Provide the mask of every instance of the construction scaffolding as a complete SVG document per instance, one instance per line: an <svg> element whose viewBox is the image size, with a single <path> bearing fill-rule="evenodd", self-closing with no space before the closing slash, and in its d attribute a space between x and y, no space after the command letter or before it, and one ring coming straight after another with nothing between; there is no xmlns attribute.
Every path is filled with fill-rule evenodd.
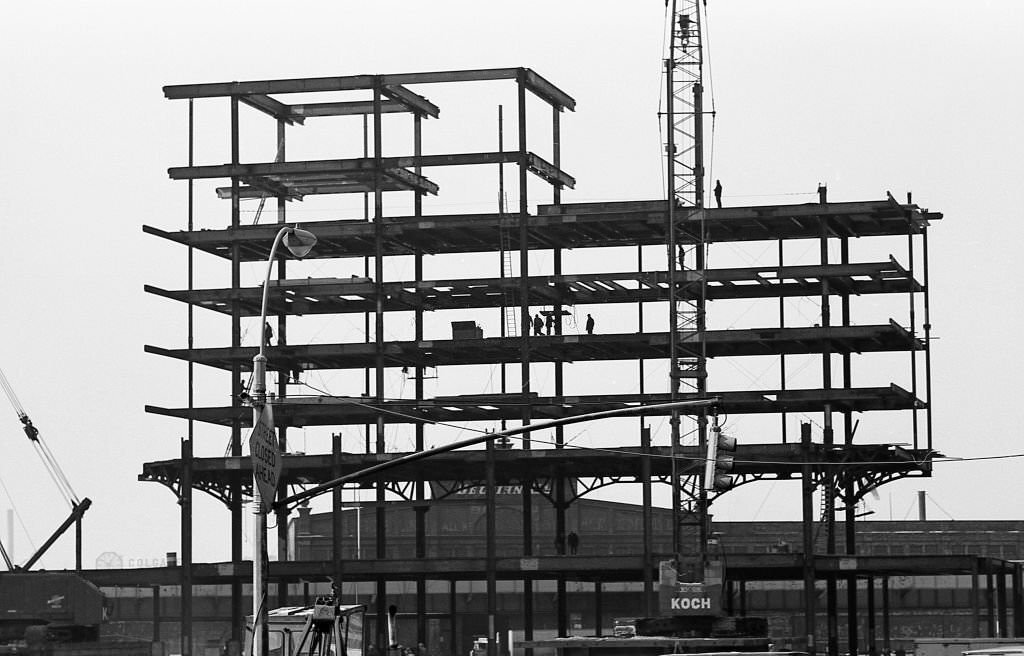
<svg viewBox="0 0 1024 656"><path fill-rule="evenodd" d="M147 292L188 304L187 347L146 346L147 352L188 363L188 401L185 407L146 406L150 413L189 420L181 458L145 464L139 479L167 484L181 500L183 619L192 577L192 490L201 490L224 502L230 513L233 638L240 642L244 622L242 504L251 493L251 469L241 441L251 418L244 406L254 347L244 336L269 339L268 370L279 374L273 409L284 460L280 497L425 447L431 423L487 428L675 400L717 398L716 412L732 417L779 416L779 429L741 435L734 473L737 486L767 480L799 480L822 501L804 531L823 540L805 551L803 576L827 581L829 611L836 610L836 581L848 573L815 570L816 557L857 553L851 528L840 552L835 519L840 505L849 529L863 495L893 479L930 475L932 457L927 260L927 226L942 215L893 199L829 203L822 188L817 203L739 207L704 207L699 153L680 165L699 177L672 185L678 199L566 204L560 195L576 181L561 168L560 119L575 100L529 68L497 69L165 86L166 98L189 101L189 162L168 174L189 184L189 214L183 231L145 226L146 232L188 247L187 289L146 288ZM417 586L418 641L425 635L427 580L487 580L487 617L497 616L497 580L521 584L523 636L532 639L534 582L555 581L559 636L568 632L567 579L643 582L643 613L658 614L654 589L660 560L702 557L707 545L707 508L717 493L701 486L707 420L700 409L684 417L697 427L683 440L677 417L647 415L626 439L617 423L599 452L572 448L559 426L549 444L526 433L515 447L445 454L373 478L375 567L344 562L341 489L333 493L334 553L330 562L288 562L288 507L277 511L279 561L269 567L282 606L288 603L287 583L304 579L375 584L377 617L385 617L389 580L413 580ZM500 82L514 83L516 146L489 152L424 154L421 123L441 110L420 93L432 86ZM602 487L639 484L644 515L641 552L617 559L578 558L566 553L566 509ZM263 287L242 280L246 263L265 261L280 225L289 219L288 202L335 194L363 194L365 214L301 221L319 240L312 254L320 273L290 278L282 258L269 297L270 332L256 325ZM486 487L487 554L471 564L426 555L425 513L447 494L472 486ZM496 212L459 214L429 213L425 197L443 192L425 173L429 169L495 167L515 167L517 203L505 208L503 184ZM286 159L286 137L306 124L344 116L362 117L363 153L308 160ZM228 101L229 163L194 163L194 101ZM522 545L515 557L496 552L494 486L521 485ZM427 394L429 377L471 366L500 367L501 390L483 393L466 382L457 393ZM274 161L243 162L242 106L275 123ZM324 427L362 434L363 452L343 450L341 433L332 433L330 453L290 453L289 429ZM716 385L713 364L770 357L776 385ZM364 338L295 340L297 322L336 316L362 317ZM398 500L411 502L417 518L414 552L395 557L388 549L388 507ZM230 222L222 229L194 223L194 184L217 180L216 195L230 202ZM750 326L711 322L705 306L738 302L771 308L771 321ZM635 330L572 329L571 319L606 308L636 308ZM295 384L315 372L362 373L363 388L313 396ZM672 522L671 551L663 551L649 511L658 485L669 485L678 517ZM898 440L856 433L855 413L894 413L911 418ZM232 404L196 404L195 364L225 373ZM193 426L197 421L230 431L230 452L222 457L193 457ZM219 347L194 346L195 308L230 318L230 334ZM905 299L906 316L856 323L851 298ZM196 288L194 253L214 255L230 272L228 286ZM408 115L414 129L402 155L386 155L384 117L388 114ZM526 116L539 100L549 111L547 159L530 149ZM277 200L276 223L242 225L243 199ZM554 507L555 545L538 545L531 532L538 502ZM635 271L620 252L600 259L602 270L581 272L575 254L616 247L636 249ZM857 256L852 243L905 241L905 258ZM855 371L892 367L888 352L906 362L888 381L855 387ZM777 248L776 262L714 267L710 263L735 261L736 250ZM632 392L617 391L601 373L608 367L637 371ZM792 388L793 363L820 372L820 384ZM411 450L389 446L386 428L412 426ZM820 416L818 441L790 439L793 427ZM813 321L786 312L793 298L817 303ZM412 313L411 335L391 338L390 318ZM694 24L676 24L681 54L700 36ZM539 183L549 188L551 203L532 207L528 192ZM361 261L364 275L328 274L328 266ZM774 577L768 558L744 570L743 577ZM461 264L466 254L487 254L488 274ZM411 197L411 213L390 212L384 198ZM651 426L669 419L673 435L658 445ZM393 258L412 258L412 277L397 277ZM450 336L431 315L455 318ZM551 269L537 271L536 253L548 255ZM856 596L847 605L856 642ZM830 653L837 653L834 627L828 627ZM448 271L442 278L425 274L428 255L432 270ZM430 430L431 441L444 439L444 427Z"/></svg>

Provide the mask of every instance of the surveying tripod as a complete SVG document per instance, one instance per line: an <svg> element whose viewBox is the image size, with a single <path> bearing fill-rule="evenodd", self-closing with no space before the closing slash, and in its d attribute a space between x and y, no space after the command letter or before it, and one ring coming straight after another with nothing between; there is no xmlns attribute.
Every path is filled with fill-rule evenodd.
<svg viewBox="0 0 1024 656"><path fill-rule="evenodd" d="M346 618L339 610L336 598L332 595L318 596L314 602L313 611L308 618L294 650L294 655L298 656L302 654L308 640L308 649L305 653L311 656L347 656L345 636L343 632L343 624Z"/></svg>

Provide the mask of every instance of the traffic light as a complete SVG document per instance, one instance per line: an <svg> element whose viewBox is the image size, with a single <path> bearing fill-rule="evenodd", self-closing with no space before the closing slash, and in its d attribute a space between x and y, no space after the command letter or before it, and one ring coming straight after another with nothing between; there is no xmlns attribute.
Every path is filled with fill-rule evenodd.
<svg viewBox="0 0 1024 656"><path fill-rule="evenodd" d="M736 441L734 437L723 434L716 420L707 441L707 448L704 483L706 491L725 491L733 486L733 478L728 473L733 469L733 457L730 453L736 450Z"/></svg>

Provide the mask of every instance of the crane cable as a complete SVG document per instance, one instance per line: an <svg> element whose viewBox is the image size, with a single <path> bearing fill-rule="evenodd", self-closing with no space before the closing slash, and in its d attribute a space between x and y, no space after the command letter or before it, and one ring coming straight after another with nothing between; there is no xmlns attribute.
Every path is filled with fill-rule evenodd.
<svg viewBox="0 0 1024 656"><path fill-rule="evenodd" d="M712 73L710 34L706 0L704 0L704 11L699 15L702 20L701 32L702 46L707 65L701 70L706 71L707 82L706 86L709 92L711 109L710 113L711 121L711 131L708 158L708 176L704 184L710 185L710 180L714 178L715 137L717 116L714 81Z"/></svg>
<svg viewBox="0 0 1024 656"><path fill-rule="evenodd" d="M0 554L8 571L14 571L15 569L14 565L9 556L2 543L0 543Z"/></svg>
<svg viewBox="0 0 1024 656"><path fill-rule="evenodd" d="M43 464L58 490L72 509L80 505L80 500L53 454L41 437L38 430L22 406L9 382L0 368L0 385L3 389L23 426L26 435L32 443Z"/></svg>
<svg viewBox="0 0 1024 656"><path fill-rule="evenodd" d="M4 546L2 541L0 541L0 554L8 571L14 571L15 567L7 551Z"/></svg>

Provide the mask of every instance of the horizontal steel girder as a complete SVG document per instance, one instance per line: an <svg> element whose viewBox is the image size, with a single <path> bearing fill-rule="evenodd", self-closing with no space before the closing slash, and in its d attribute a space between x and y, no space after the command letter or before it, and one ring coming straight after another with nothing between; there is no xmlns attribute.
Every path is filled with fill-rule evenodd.
<svg viewBox="0 0 1024 656"><path fill-rule="evenodd" d="M702 475L703 455L695 445L679 449L674 470L669 447L652 447L648 457L640 447L609 447L599 450L577 449L498 449L496 457L499 484L547 478L616 478L640 481L644 468L643 460L648 459L652 478L668 480L673 471L678 475ZM941 455L932 451L904 449L895 445L880 444L839 447L813 444L810 455L816 477L831 467L870 466L873 471L927 476L931 470L931 459ZM390 469L378 475L381 480L390 483L414 481L480 481L484 470L486 450L465 448ZM317 485L403 455L399 453L371 454L343 453L337 465L332 455L284 455L281 485ZM740 444L736 449L733 473L739 476L758 476L761 480L800 478L804 455L799 444ZM192 486L227 502L233 480L240 476L245 495L251 493L251 460L248 456L192 459ZM181 460L173 460L144 463L139 481L161 483L174 490L180 489Z"/></svg>
<svg viewBox="0 0 1024 656"><path fill-rule="evenodd" d="M378 83L385 87L401 85L465 82L515 79L521 75L526 89L558 109L575 110L575 100L529 68L499 68L398 74L341 76L216 83L207 83L164 86L163 91L167 99L203 98L278 94L370 90Z"/></svg>
<svg viewBox="0 0 1024 656"><path fill-rule="evenodd" d="M790 297L798 296L815 297L823 293L825 279L831 293L839 296L884 293L920 292L923 288L903 267L892 261L876 263L718 269L708 269L703 277L707 284L704 298L711 300ZM530 292L529 305L576 305L667 301L669 294L669 273L664 270L640 273L632 272L534 276L526 279ZM520 278L479 278L423 281L385 282L381 288L383 311L436 310L520 306ZM268 304L268 315L294 315L375 312L378 293L376 284L365 278L306 278L289 281L274 281ZM234 303L243 316L260 316L263 287L170 291L147 285L144 291L230 315ZM695 271L676 271L677 282L697 282L702 277ZM685 293L687 287L676 290Z"/></svg>
<svg viewBox="0 0 1024 656"><path fill-rule="evenodd" d="M889 200L815 205L765 206L704 210L709 243L788 239L820 239L824 227L842 234L865 236L905 235L915 233L941 215L923 212L911 206L893 206ZM666 242L666 206L664 200L565 206L542 206L538 215L528 217L527 249L662 245ZM519 251L518 218L491 214L466 214L390 217L383 218L384 256L443 253L489 252L501 250L503 231L507 236L507 249ZM266 261L277 230L274 225L255 225L236 228L170 232L149 226L142 228L149 233L226 258L231 256L233 244L239 244L242 261ZM309 258L373 257L376 224L362 219L349 220L307 222L303 225L321 239ZM680 243L688 243L683 233Z"/></svg>
<svg viewBox="0 0 1024 656"><path fill-rule="evenodd" d="M924 350L924 343L894 322L882 325L718 330L693 335L694 348L702 342L707 357L717 357L819 353L827 351L838 354L851 353ZM548 335L529 337L531 362L568 362L655 359L668 357L669 333L632 333L628 334ZM521 351L521 337L495 337L491 338L384 342L382 350L385 367L403 367L484 364L518 361ZM376 367L376 346L370 343L339 343L269 347L267 351L268 370L350 369ZM147 352L223 369L238 367L248 371L258 347L170 349L146 345Z"/></svg>
<svg viewBox="0 0 1024 656"><path fill-rule="evenodd" d="M415 167L454 166L525 162L530 171L551 183L572 188L575 184L575 179L537 155L529 152L508 151L412 156L385 157L378 159L370 157L364 158L234 164L206 165L186 167L173 167L168 169L169 178L177 180L238 177L247 178L270 177L287 186L291 177L305 177L318 174L347 174L373 172L379 167L386 173L401 171L411 174L406 168Z"/></svg>
<svg viewBox="0 0 1024 656"><path fill-rule="evenodd" d="M820 578L857 576L892 577L903 576L996 574L1012 572L1014 565L1001 559L968 555L859 556L819 555L814 556L814 569ZM582 556L500 557L495 562L497 577L502 580L520 580L525 576L554 579L564 575L571 580L638 581L643 579L643 557L639 555L614 555ZM345 566L346 579L353 581L373 581L383 576L388 580L416 580L425 576L433 580L482 580L486 578L487 564L485 558L428 558L379 560L364 558L347 560ZM728 554L728 573L733 581L800 580L802 576L803 553L733 553ZM180 567L83 570L78 574L95 585L103 587L146 587L156 585L177 586L182 575ZM336 576L337 564L331 561L271 561L269 565L269 579L276 581L330 581ZM251 581L251 561L199 563L192 564L192 579L195 584L227 584L234 580ZM673 559L675 554L652 554L652 562ZM679 638L664 638L678 643Z"/></svg>
<svg viewBox="0 0 1024 656"><path fill-rule="evenodd" d="M300 397L277 399L274 403L274 418L278 427L299 427L325 425L362 425L374 422L380 414L386 424L515 420L521 418L523 397L519 394L454 396L431 398L419 403L413 400L390 400L378 405L370 399L339 397ZM709 392L708 396L721 398L717 408L728 415L789 412L818 412L828 403L836 411L858 412L922 408L926 405L907 391L895 385L871 388ZM621 408L633 405L666 403L671 400L669 394L636 394L615 395L578 395L558 397L530 396L531 415L536 419L548 419ZM243 426L251 426L251 409L242 406L206 407L192 409L145 406L149 413L229 426L237 421ZM696 394L680 394L678 400L696 398Z"/></svg>

